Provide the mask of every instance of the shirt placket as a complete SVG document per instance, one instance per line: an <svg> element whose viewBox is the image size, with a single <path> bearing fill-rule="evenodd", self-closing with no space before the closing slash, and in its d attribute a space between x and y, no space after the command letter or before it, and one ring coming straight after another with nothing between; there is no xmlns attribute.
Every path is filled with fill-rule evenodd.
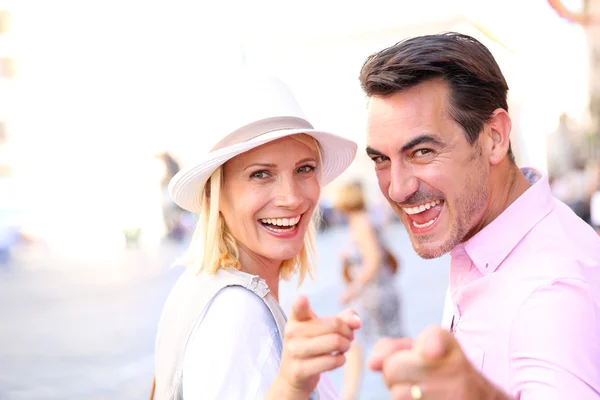
<svg viewBox="0 0 600 400"><path fill-rule="evenodd" d="M453 305L453 314L450 327L451 333L455 335L462 316L461 307L461 295L462 289L468 278L469 271L471 270L472 264L471 259L462 247L456 250L452 256L451 261L451 270L450 279L451 297Z"/></svg>

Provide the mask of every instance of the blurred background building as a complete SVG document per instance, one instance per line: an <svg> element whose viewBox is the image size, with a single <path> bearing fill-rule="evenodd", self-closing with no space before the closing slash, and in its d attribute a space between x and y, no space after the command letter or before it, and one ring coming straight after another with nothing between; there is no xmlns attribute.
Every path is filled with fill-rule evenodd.
<svg viewBox="0 0 600 400"><path fill-rule="evenodd" d="M11 5L10 32L2 35L3 66L2 102L11 94L10 106L3 107L5 137L10 137L10 157L24 189L23 198L30 200L30 229L70 249L72 241L81 239L83 231L120 246L123 228L144 224L145 239L153 243L164 234L161 219L152 217L160 208L160 189L155 185L163 170L153 155L167 150L185 166L203 144L203 137L218 127L218 117L210 114L210 98L206 97L217 73L243 63L272 71L290 83L310 119L319 127L337 132L365 144L365 99L356 79L361 65L368 54L409 36L451 30L471 34L489 46L502 67L510 86L510 106L514 124L512 140L518 162L549 171L571 169L575 155L586 160L598 152L588 145L598 135L589 88L598 86L597 79L589 80L588 56L595 25L589 27L562 17L552 8L553 2L509 0L501 2L467 0L420 2L374 0L367 5L336 0L283 3L272 0L205 2L185 1L148 3L142 7L134 1L81 2L65 0L53 2L3 0ZM358 159L346 175L374 185L369 161L360 150ZM593 3L572 0L561 2L576 13ZM577 139L565 144L566 128ZM18 75L12 64L18 59ZM5 90L7 76L12 88ZM45 201L35 201L42 192Z"/></svg>

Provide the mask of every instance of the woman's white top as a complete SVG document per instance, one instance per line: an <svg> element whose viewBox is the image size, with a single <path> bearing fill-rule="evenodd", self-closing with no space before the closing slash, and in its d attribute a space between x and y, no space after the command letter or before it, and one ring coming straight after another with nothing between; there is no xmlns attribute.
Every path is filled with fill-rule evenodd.
<svg viewBox="0 0 600 400"><path fill-rule="evenodd" d="M282 345L274 318L263 300L245 288L236 285L222 290L211 302L194 335L190 339L184 355L183 368L183 396L185 400L201 399L208 400L234 399L238 400L263 399L276 376L281 361ZM317 390L321 400L332 400L339 398L326 374L322 374Z"/></svg>

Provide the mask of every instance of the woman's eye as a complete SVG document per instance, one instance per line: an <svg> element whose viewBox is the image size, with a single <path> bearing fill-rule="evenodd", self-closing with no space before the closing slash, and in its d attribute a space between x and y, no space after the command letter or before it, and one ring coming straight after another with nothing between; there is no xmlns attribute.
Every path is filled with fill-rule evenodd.
<svg viewBox="0 0 600 400"><path fill-rule="evenodd" d="M307 173L311 172L315 170L315 167L310 165L306 165L304 166L303 166L298 169L298 173Z"/></svg>
<svg viewBox="0 0 600 400"><path fill-rule="evenodd" d="M264 179L268 178L269 175L267 171L257 171L251 174L251 178L256 179Z"/></svg>

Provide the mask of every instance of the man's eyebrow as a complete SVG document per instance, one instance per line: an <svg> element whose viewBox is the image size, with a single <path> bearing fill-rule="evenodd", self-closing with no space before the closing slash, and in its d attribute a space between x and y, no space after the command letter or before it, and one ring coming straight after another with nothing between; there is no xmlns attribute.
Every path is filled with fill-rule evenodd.
<svg viewBox="0 0 600 400"><path fill-rule="evenodd" d="M425 134L417 137L413 139L407 143L401 148L400 152L406 152L417 146L422 144L427 143L438 145L443 145L442 141L438 138L432 135ZM386 156L386 155L375 149L367 145L366 150L367 155L372 156Z"/></svg>
<svg viewBox="0 0 600 400"><path fill-rule="evenodd" d="M401 148L401 152L406 152L419 145L427 143L438 145L442 145L442 141L438 138L431 135L425 134L416 137L407 143Z"/></svg>
<svg viewBox="0 0 600 400"><path fill-rule="evenodd" d="M385 156L385 155L377 150L374 149L368 146L367 145L366 150L367 155L372 156Z"/></svg>

